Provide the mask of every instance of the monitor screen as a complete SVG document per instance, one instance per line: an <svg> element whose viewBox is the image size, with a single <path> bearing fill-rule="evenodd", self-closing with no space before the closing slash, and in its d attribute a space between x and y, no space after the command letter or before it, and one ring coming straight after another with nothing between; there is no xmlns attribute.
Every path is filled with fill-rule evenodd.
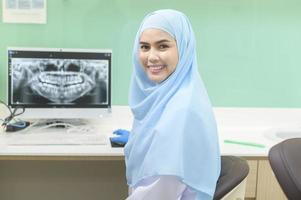
<svg viewBox="0 0 301 200"><path fill-rule="evenodd" d="M32 108L89 108L93 109L98 108L110 108L111 104L111 58L112 52L108 50L67 49L53 49L19 48L8 48L8 99L8 103L11 107Z"/></svg>

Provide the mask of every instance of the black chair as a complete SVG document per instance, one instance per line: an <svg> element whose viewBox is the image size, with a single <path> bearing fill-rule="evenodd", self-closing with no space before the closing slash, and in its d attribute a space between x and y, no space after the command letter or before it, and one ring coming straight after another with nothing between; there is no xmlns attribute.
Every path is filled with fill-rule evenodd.
<svg viewBox="0 0 301 200"><path fill-rule="evenodd" d="M214 200L218 200L229 195L232 192L245 180L249 172L249 168L248 163L244 160L238 157L232 156L222 156L221 159L221 173L218 180L215 193L214 196ZM243 186L243 193L242 195L244 196L245 186L244 184ZM244 197L240 198L244 199Z"/></svg>
<svg viewBox="0 0 301 200"><path fill-rule="evenodd" d="M277 144L270 149L269 154L269 161L273 171L283 191L289 200L301 200L301 138L292 138L294 139L289 139Z"/></svg>

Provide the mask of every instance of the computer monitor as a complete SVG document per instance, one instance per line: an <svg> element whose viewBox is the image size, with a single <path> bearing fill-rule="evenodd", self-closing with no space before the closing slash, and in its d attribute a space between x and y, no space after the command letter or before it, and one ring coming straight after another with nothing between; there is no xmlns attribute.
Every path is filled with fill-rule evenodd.
<svg viewBox="0 0 301 200"><path fill-rule="evenodd" d="M111 104L111 74L112 54L111 50L85 49L36 48L22 48L10 47L8 50L8 103L11 108L25 108L25 113L20 117L29 118L54 118L58 119L71 118L96 118L110 112Z"/></svg>

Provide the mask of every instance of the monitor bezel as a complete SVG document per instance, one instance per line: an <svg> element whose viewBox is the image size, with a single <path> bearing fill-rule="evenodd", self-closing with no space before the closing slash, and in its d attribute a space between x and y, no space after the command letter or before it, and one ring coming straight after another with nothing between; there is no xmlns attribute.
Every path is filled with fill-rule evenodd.
<svg viewBox="0 0 301 200"><path fill-rule="evenodd" d="M111 73L112 69L112 50L110 49L87 49L59 48L45 48L25 47L8 47L6 56L7 56L8 79L8 91L7 89L8 95L7 93L8 101L8 105L13 108L68 108L73 109L86 108L106 108L110 109L111 107L111 82L112 77ZM107 103L103 104L73 104L69 105L65 104L27 104L19 103L21 104L16 104L12 101L11 78L12 74L11 73L11 67L9 63L10 61L9 52L12 51L22 51L35 52L35 51L51 53L62 53L60 52L67 53L107 53L110 55L108 59L109 63L108 72L108 92L107 90L108 99Z"/></svg>

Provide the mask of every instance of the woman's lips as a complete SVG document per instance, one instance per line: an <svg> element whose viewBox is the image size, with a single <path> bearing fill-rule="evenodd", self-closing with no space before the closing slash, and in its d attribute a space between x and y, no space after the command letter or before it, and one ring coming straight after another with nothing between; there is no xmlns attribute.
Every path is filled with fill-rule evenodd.
<svg viewBox="0 0 301 200"><path fill-rule="evenodd" d="M163 65L148 65L148 68L150 72L156 74L162 71L162 69L163 69L167 66Z"/></svg>

